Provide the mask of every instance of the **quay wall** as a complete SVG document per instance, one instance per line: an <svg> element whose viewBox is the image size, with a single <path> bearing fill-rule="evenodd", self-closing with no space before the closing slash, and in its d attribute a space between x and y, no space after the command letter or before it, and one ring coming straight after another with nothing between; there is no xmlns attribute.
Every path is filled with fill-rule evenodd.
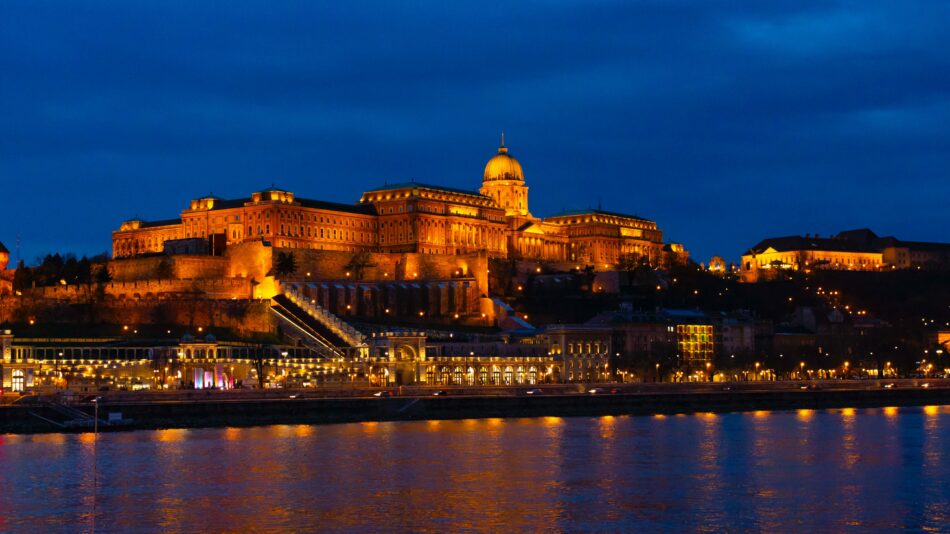
<svg viewBox="0 0 950 534"><path fill-rule="evenodd" d="M561 416L636 415L770 410L889 407L950 404L950 388L908 389L903 390L751 391L688 393L662 393L599 395L477 396L306 399L276 398L241 401L233 400L126 402L105 399L100 406L100 415L104 418L103 412L121 412L123 418L131 421L121 429L140 429L263 425L270 424L316 424L373 421ZM43 415L41 407L22 405L0 406L0 432L60 432L64 431L33 416L30 411ZM92 414L92 405L81 408Z"/></svg>

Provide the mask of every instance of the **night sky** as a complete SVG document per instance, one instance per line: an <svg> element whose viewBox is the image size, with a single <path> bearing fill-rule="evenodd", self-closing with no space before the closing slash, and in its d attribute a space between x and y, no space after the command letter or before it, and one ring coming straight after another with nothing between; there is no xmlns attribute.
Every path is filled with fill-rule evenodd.
<svg viewBox="0 0 950 534"><path fill-rule="evenodd" d="M596 206L655 219L669 241L683 242L697 262L719 253L732 261L763 237L865 228L907 239L950 242L950 2L858 0L853 2L791 1L491 2L128 2L4 1L0 8L0 238L13 252L19 235L22 257L29 262L50 250L91 255L111 249L110 232L127 218L171 219L198 196L242 197L273 184L308 198L354 203L367 188L410 179L466 189L478 188L485 163L495 152L503 129L512 154L522 162L530 190L530 210L537 216Z"/></svg>

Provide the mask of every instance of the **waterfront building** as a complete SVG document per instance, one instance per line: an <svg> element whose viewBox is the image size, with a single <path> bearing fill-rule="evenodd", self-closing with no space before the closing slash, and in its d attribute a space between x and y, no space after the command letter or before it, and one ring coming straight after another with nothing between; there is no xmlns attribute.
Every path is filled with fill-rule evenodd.
<svg viewBox="0 0 950 534"><path fill-rule="evenodd" d="M609 380L610 329L583 325L558 325L542 331L514 337L509 335L443 336L432 340L425 332L408 331L375 332L351 348L292 345L267 345L233 341L219 341L212 335L148 341L123 338L80 339L15 338L10 330L0 331L2 384L5 392L72 390L86 394L106 390L175 389L228 389L246 387L283 388L310 388L332 385L380 386L515 386L548 383L582 383L601 382Z"/></svg>
<svg viewBox="0 0 950 534"><path fill-rule="evenodd" d="M823 237L807 235L771 238L762 241L751 248L742 256L741 269L741 279L748 282L772 278L784 271L796 271L809 272L815 270L875 271L913 268L922 269L945 269L950 267L950 244L898 240L894 237L880 237L867 228L841 232L831 237Z"/></svg>
<svg viewBox="0 0 950 534"><path fill-rule="evenodd" d="M663 235L653 220L596 209L573 211L542 219L531 215L528 202L528 188L520 162L511 155L503 143L485 166L480 190L472 191L414 182L390 184L367 190L355 205L301 198L291 191L273 188L253 193L247 198L225 200L212 195L194 199L178 218L158 221L128 220L113 233L113 258L123 258L168 253L197 253L220 255L231 245L262 240L278 249L452 255L486 253L489 257L589 264L606 271L626 256L647 258L652 264L686 260L686 250L679 244L663 244Z"/></svg>
<svg viewBox="0 0 950 534"><path fill-rule="evenodd" d="M17 360L14 353L13 342L14 337L11 330L0 330L0 392L22 392L26 391L34 386L34 367L22 361Z"/></svg>
<svg viewBox="0 0 950 534"><path fill-rule="evenodd" d="M550 351L556 358L562 380L566 382L588 382L605 381L610 377L609 363L612 346L612 337L610 328L596 325L574 325L559 324L547 326L545 336Z"/></svg>
<svg viewBox="0 0 950 534"><path fill-rule="evenodd" d="M590 320L587 324L608 327L616 349L615 355L626 367L638 370L641 379L660 379L660 372L675 380L708 380L715 371L712 367L714 360L723 350L723 330L728 328L731 350L742 344L744 350L752 351L747 345L754 343L746 331L741 339L737 339L736 329L739 318L715 316L696 310L662 309L653 312L634 311L630 306L622 306L620 310L601 313Z"/></svg>
<svg viewBox="0 0 950 534"><path fill-rule="evenodd" d="M563 362L553 352L542 336L530 336L517 340L447 340L427 341L423 332L381 332L369 338L370 352L369 383L378 386L409 385L452 386L509 386L578 381L562 375ZM602 381L603 373L591 375L590 381Z"/></svg>

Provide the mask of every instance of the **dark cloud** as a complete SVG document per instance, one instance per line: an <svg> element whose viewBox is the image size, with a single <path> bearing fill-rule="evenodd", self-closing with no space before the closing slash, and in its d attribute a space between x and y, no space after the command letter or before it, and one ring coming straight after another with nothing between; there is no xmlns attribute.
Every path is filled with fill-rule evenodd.
<svg viewBox="0 0 950 534"><path fill-rule="evenodd" d="M130 215L159 219L177 213L191 197L209 192L234 197L274 182L303 196L354 202L365 188L410 177L457 187L477 188L483 163L492 154L501 128L526 169L535 215L595 205L655 218L671 239L684 242L699 261L717 253L733 258L764 236L797 233L825 233L862 226L913 239L947 240L950 155L950 36L945 30L950 4L943 2L751 2L703 1L458 3L454 2L228 3L150 2L45 2L35 0L0 3L0 178L5 187L0 239L11 244L19 234L26 259L53 249L93 253L109 248L109 232Z"/></svg>

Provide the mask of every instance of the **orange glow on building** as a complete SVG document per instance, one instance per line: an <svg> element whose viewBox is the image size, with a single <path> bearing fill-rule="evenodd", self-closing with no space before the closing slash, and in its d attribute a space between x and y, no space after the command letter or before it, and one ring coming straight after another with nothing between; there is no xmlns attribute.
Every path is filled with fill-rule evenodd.
<svg viewBox="0 0 950 534"><path fill-rule="evenodd" d="M529 212L528 191L521 165L508 151L503 139L497 154L488 161L484 170L482 186L478 192L412 182L387 185L366 191L355 205L304 199L287 190L272 188L252 193L248 198L227 200L210 195L192 200L176 219L147 222L136 218L125 222L113 233L113 258L123 258L162 253L221 255L229 245L263 240L278 249L297 249L457 255L485 252L489 257L581 263L609 268L625 257L646 257L654 266L667 261L685 261L687 254L680 244L662 244L662 233L653 220L595 209L570 212L540 220Z"/></svg>

